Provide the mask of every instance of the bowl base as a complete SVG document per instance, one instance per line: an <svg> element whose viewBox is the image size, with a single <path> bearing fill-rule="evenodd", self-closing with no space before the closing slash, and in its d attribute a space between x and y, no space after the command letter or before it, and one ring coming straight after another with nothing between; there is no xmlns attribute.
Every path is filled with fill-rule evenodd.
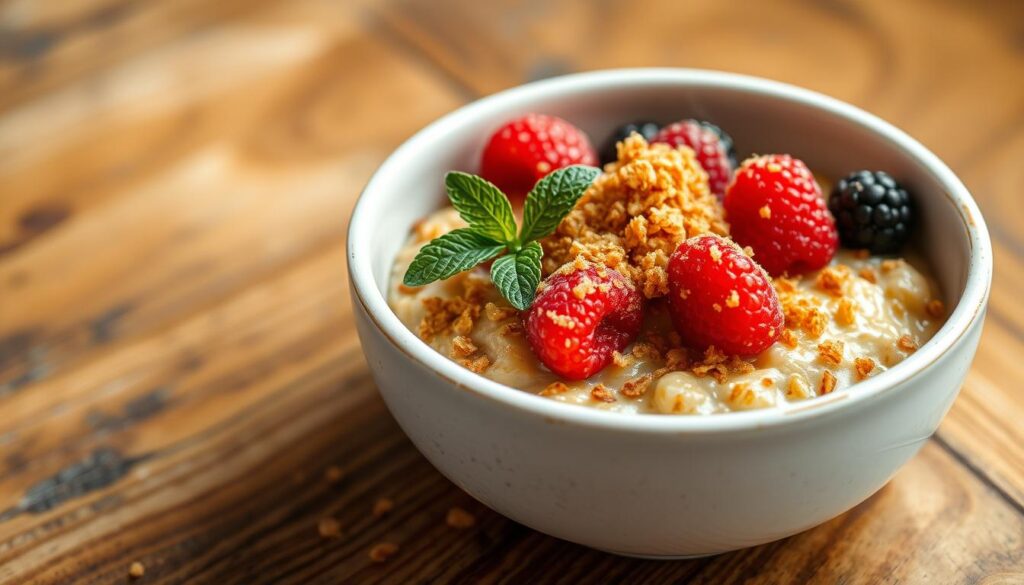
<svg viewBox="0 0 1024 585"><path fill-rule="evenodd" d="M610 554L632 558L648 560L670 561L683 560L689 560L714 556L724 553L703 553L679 555L665 554L667 555L629 553L606 549L596 549Z"/></svg>

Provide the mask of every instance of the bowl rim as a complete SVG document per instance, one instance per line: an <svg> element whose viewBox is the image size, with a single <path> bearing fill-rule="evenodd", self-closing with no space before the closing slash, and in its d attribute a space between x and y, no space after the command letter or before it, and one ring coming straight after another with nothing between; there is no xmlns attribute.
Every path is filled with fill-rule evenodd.
<svg viewBox="0 0 1024 585"><path fill-rule="evenodd" d="M820 93L777 81L733 73L696 69L664 68L601 70L555 77L507 89L462 106L432 122L404 142L377 169L358 198L349 221L347 243L348 269L354 300L359 302L375 329L402 354L456 387L511 408L557 422L649 433L717 433L789 425L868 402L930 368L960 342L983 316L991 285L992 255L988 231L979 209L965 185L934 153L893 125L861 109ZM628 85L637 87L700 86L784 99L860 125L899 147L937 179L956 208L967 232L970 248L967 277L962 296L942 327L929 341L897 366L837 393L769 408L704 416L668 416L660 414L630 414L600 410L555 401L499 383L463 368L422 341L401 322L377 287L369 255L356 253L362 247L355 243L372 237L374 227L363 218L374 204L374 193L388 189L388 177L408 159L418 155L448 134L445 128L488 116L524 100L542 99L565 93L587 93Z"/></svg>

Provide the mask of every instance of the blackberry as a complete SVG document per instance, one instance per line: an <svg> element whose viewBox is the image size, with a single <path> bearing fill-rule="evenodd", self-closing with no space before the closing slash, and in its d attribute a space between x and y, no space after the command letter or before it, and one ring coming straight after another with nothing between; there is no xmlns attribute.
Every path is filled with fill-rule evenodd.
<svg viewBox="0 0 1024 585"><path fill-rule="evenodd" d="M733 139L719 127L707 121L697 120L697 123L702 127L712 132L718 136L721 145L730 163L732 169L738 168L738 159L734 144Z"/></svg>
<svg viewBox="0 0 1024 585"><path fill-rule="evenodd" d="M829 198L829 208L835 218L841 241L844 247L856 249L867 249L874 254L896 253L907 240L914 220L913 206L908 192L889 175L882 171L861 170L852 173L836 184Z"/></svg>
<svg viewBox="0 0 1024 585"><path fill-rule="evenodd" d="M649 143L660 129L659 125L654 122L648 121L635 121L618 127L602 148L600 152L600 161L602 165L612 162L617 161L617 143L623 140L635 131L646 139Z"/></svg>

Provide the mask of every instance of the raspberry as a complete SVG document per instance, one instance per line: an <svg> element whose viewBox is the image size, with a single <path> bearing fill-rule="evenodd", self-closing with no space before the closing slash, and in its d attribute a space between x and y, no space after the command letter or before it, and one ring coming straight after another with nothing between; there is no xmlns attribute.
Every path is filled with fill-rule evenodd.
<svg viewBox="0 0 1024 585"><path fill-rule="evenodd" d="M907 242L913 222L913 206L908 192L889 175L882 171L863 170L852 173L837 183L829 199L829 208L836 220L842 245L849 248L866 248L875 254L895 253Z"/></svg>
<svg viewBox="0 0 1024 585"><path fill-rule="evenodd" d="M660 130L650 142L655 143L665 143L675 147L686 146L694 150L697 160L708 175L710 190L720 198L724 196L736 162L732 139L719 128L709 123L690 119L674 123Z"/></svg>
<svg viewBox="0 0 1024 585"><path fill-rule="evenodd" d="M777 294L764 270L730 241L714 235L702 235L687 240L680 244L670 258L668 265L669 305L672 320L677 331L687 345L702 350L712 345L728 355L750 356L760 353L773 344L782 332L784 321Z"/></svg>
<svg viewBox="0 0 1024 585"><path fill-rule="evenodd" d="M824 267L832 259L838 245L838 235L834 221L826 207L820 188L804 162L786 155L776 155L752 157L741 165L729 187L723 203L731 229L731 235L740 245L751 246L757 260L773 277L785 273L795 275Z"/></svg>
<svg viewBox="0 0 1024 585"><path fill-rule="evenodd" d="M585 133L568 122L557 117L539 114L528 114L502 125L490 138L482 154L481 176L494 184L510 196L524 196L538 180L554 170L576 164L592 166L598 164L594 149Z"/></svg>
<svg viewBox="0 0 1024 585"><path fill-rule="evenodd" d="M581 268L570 262L546 279L525 318L527 338L535 354L550 370L567 379L576 380L584 379L599 371L611 361L613 352L622 350L638 335L642 322L642 297L629 280L614 269L588 264Z"/></svg>

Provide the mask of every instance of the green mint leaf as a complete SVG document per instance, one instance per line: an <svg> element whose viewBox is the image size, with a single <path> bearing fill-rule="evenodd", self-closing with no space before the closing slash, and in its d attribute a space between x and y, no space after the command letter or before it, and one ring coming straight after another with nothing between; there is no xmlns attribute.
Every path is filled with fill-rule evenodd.
<svg viewBox="0 0 1024 585"><path fill-rule="evenodd" d="M497 242L510 243L515 242L516 226L511 206L507 198L497 187L480 177L460 172L448 172L445 178L447 193L453 205L472 230Z"/></svg>
<svg viewBox="0 0 1024 585"><path fill-rule="evenodd" d="M469 228L463 228L454 230L431 241L420 250L408 268L402 282L408 286L421 286L439 280L446 279L458 273L469 269L496 256L505 250L506 246L482 235Z"/></svg>
<svg viewBox="0 0 1024 585"><path fill-rule="evenodd" d="M528 194L525 205L523 223L520 239L523 243L539 239L553 232L561 221L573 208L581 196L601 172L598 168L579 165L574 165L554 171L540 180Z"/></svg>
<svg viewBox="0 0 1024 585"><path fill-rule="evenodd" d="M501 294L514 307L520 310L525 310L532 304L538 285L541 279L541 258L544 250L538 242L531 242L518 251L501 257L492 264L491 271L491 278Z"/></svg>

